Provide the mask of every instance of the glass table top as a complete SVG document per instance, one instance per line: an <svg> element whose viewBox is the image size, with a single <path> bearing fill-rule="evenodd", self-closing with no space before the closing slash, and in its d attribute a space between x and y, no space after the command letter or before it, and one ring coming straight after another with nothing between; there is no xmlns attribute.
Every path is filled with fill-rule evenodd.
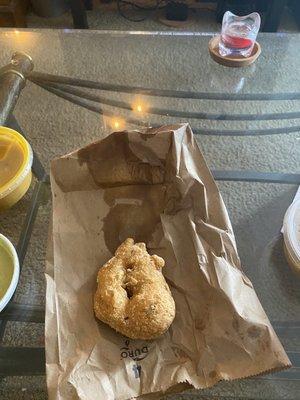
<svg viewBox="0 0 300 400"><path fill-rule="evenodd" d="M36 153L34 171L37 175L25 197L14 207L0 215L0 232L8 237L16 246L23 261L21 276L14 299L0 317L0 399L47 399L44 371L44 313L45 295L44 266L51 206L50 188L47 179L39 179L39 161L48 175L50 160L103 137L114 130L136 128L181 122L189 122L209 166L213 172L232 221L244 270L253 283L261 302L293 364L291 369L277 373L229 383L222 382L210 390L186 392L176 398L261 399L298 399L300 391L300 279L292 273L284 257L280 231L284 214L294 197L300 182L300 36L296 34L260 34L258 40L262 47L262 54L252 66L239 69L224 67L215 63L209 56L208 43L213 34L177 32L131 32L51 30L26 31L9 29L0 31L0 66L8 64L14 51L24 51L33 58L34 72L18 100L11 126L21 128Z"/></svg>

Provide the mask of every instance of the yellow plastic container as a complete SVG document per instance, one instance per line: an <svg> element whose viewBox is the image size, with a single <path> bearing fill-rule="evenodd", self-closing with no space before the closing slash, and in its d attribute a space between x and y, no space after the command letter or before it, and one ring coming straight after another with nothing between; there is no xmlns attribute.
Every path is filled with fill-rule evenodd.
<svg viewBox="0 0 300 400"><path fill-rule="evenodd" d="M6 127L1 126L0 129L0 212L11 207L22 198L27 191L30 185L32 177L31 168L32 166L33 156L31 147L24 137L16 131Z"/></svg>

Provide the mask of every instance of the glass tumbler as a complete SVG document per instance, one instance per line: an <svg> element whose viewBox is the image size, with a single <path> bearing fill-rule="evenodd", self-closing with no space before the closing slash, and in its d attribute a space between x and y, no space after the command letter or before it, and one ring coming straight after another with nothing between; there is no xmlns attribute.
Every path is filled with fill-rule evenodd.
<svg viewBox="0 0 300 400"><path fill-rule="evenodd" d="M238 16L228 11L223 16L221 36L219 46L219 51L222 56L237 56L248 57L251 55L260 26L261 20L259 13L254 12L245 16Z"/></svg>

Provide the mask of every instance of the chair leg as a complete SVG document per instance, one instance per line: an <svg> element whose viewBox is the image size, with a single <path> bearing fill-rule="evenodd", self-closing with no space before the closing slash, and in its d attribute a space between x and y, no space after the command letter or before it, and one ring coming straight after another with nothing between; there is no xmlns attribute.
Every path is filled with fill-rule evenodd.
<svg viewBox="0 0 300 400"><path fill-rule="evenodd" d="M83 2L83 0L70 0L70 4L73 20L74 28L79 29L88 29L87 15L86 13L85 6Z"/></svg>

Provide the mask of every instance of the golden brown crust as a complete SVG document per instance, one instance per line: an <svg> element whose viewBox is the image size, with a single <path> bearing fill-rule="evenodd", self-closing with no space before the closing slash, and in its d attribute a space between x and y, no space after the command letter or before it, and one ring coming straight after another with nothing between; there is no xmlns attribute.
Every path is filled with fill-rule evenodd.
<svg viewBox="0 0 300 400"><path fill-rule="evenodd" d="M112 258L99 270L97 278L98 287L94 299L94 309L97 318L106 323L119 332L132 339L153 339L163 334L170 326L175 316L175 304L169 288L161 271L165 261L160 257L156 255L150 256L147 251L144 243L138 243L134 244L134 240L129 238L118 247L113 258Z"/></svg>

